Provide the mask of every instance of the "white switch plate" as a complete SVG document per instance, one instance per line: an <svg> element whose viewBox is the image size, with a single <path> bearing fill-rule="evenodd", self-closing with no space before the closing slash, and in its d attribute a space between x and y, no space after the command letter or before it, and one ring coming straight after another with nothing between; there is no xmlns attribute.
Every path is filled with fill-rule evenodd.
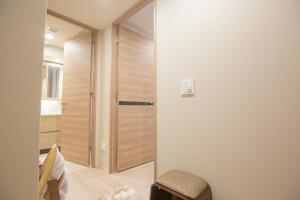
<svg viewBox="0 0 300 200"><path fill-rule="evenodd" d="M102 151L106 152L107 150L107 146L105 142L103 142L102 144L101 142L101 147Z"/></svg>
<svg viewBox="0 0 300 200"><path fill-rule="evenodd" d="M184 96L193 96L195 94L194 87L194 79L184 79L186 80L181 80L181 95Z"/></svg>

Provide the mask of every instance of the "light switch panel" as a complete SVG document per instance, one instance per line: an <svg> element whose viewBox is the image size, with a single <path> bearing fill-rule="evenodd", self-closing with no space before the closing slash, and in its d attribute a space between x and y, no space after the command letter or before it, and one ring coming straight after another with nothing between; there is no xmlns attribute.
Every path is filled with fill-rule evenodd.
<svg viewBox="0 0 300 200"><path fill-rule="evenodd" d="M181 80L181 95L184 96L193 96L194 94L194 79L184 79L186 80Z"/></svg>
<svg viewBox="0 0 300 200"><path fill-rule="evenodd" d="M105 142L103 142L102 141L101 146L102 151L106 152L107 150L107 146Z"/></svg>

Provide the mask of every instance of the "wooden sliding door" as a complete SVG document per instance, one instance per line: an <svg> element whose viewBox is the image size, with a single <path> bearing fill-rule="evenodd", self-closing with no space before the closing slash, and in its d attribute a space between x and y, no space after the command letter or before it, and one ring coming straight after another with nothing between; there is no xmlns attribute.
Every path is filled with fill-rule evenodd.
<svg viewBox="0 0 300 200"><path fill-rule="evenodd" d="M61 149L66 160L87 166L90 164L90 143L91 131L90 127L91 119L91 97L92 79L91 75L92 37L92 32L85 32L73 39L66 42L64 48L63 85L63 100L62 98L63 111L61 119Z"/></svg>
<svg viewBox="0 0 300 200"><path fill-rule="evenodd" d="M154 47L152 38L148 38L119 25L118 30L118 52L117 89L118 93L117 98L117 120L116 163L117 172L154 160L154 108L153 104L154 100Z"/></svg>

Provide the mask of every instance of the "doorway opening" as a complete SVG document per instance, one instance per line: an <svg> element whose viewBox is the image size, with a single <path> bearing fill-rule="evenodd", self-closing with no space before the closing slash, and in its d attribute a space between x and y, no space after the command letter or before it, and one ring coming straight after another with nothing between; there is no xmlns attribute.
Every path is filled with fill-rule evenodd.
<svg viewBox="0 0 300 200"><path fill-rule="evenodd" d="M40 129L39 145L40 149L40 159L42 162L52 145L56 144L65 157L66 163L66 172L70 168L71 171L78 167L89 167L94 165L94 141L94 84L95 64L94 59L95 55L95 31L73 21L63 17L49 10L46 17L45 36L44 51L42 71L42 85Z"/></svg>
<svg viewBox="0 0 300 200"><path fill-rule="evenodd" d="M118 127L118 138L125 136L122 140L112 140L116 137L110 137L108 153L111 158L115 152L120 160L109 159L109 174L105 169L93 168L95 161L94 120L94 79L95 75L94 64L94 44L95 32L78 22L74 24L84 29L80 34L65 40L63 47L63 61L60 66L63 81L56 81L58 87L54 84L53 88L63 88L58 93L61 105L61 114L57 121L60 135L55 141L66 160L65 168L69 186L67 197L72 200L91 199L107 200L124 193L131 195L133 199L149 199L150 187L154 179L155 153L156 117L155 76L154 7L154 2L147 0L142 0L113 24L113 31L114 35L118 34L119 38L114 37L113 47L114 62L119 64L113 66L113 86L117 83L118 88L112 88L113 95L117 91L120 96L111 95L112 99L118 98L113 104L111 116L117 114L118 118L112 118L111 125ZM73 20L54 12L48 10L48 18L54 17L74 25ZM115 49L119 53L128 52L131 57L123 62L132 64L120 65L124 57L115 61L116 56ZM131 92L127 90L120 90L124 83L131 87ZM84 55L78 55L83 52L77 47L84 44ZM92 45L88 47L89 36L92 35ZM136 95L125 97L121 94L132 93ZM86 73L85 69L90 69L90 74ZM83 57L84 62L77 66ZM123 131L129 128L129 134ZM46 35L49 29L46 25ZM126 157L130 162L126 164ZM126 146L133 143L135 146ZM81 96L87 92L89 95ZM121 143L128 140L132 142ZM135 80L133 85L130 80ZM47 18L47 24L51 21ZM133 147L133 151L127 150ZM86 105L88 99L90 103ZM79 127L84 124L84 128ZM125 77L129 75L129 79ZM76 92L81 88L80 92Z"/></svg>
<svg viewBox="0 0 300 200"><path fill-rule="evenodd" d="M155 30L154 31L155 23L154 1L149 0L142 1L118 19L113 23L113 68L111 110L110 153L110 172L119 172L146 164L152 166L153 174L154 179L156 160L156 85Z"/></svg>

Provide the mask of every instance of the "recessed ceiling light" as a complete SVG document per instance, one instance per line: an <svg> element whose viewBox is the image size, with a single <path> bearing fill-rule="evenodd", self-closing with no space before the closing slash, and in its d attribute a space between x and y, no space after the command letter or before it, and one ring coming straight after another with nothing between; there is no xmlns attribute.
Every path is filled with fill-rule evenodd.
<svg viewBox="0 0 300 200"><path fill-rule="evenodd" d="M45 37L46 39L51 40L55 37L51 34L47 33L46 32Z"/></svg>

